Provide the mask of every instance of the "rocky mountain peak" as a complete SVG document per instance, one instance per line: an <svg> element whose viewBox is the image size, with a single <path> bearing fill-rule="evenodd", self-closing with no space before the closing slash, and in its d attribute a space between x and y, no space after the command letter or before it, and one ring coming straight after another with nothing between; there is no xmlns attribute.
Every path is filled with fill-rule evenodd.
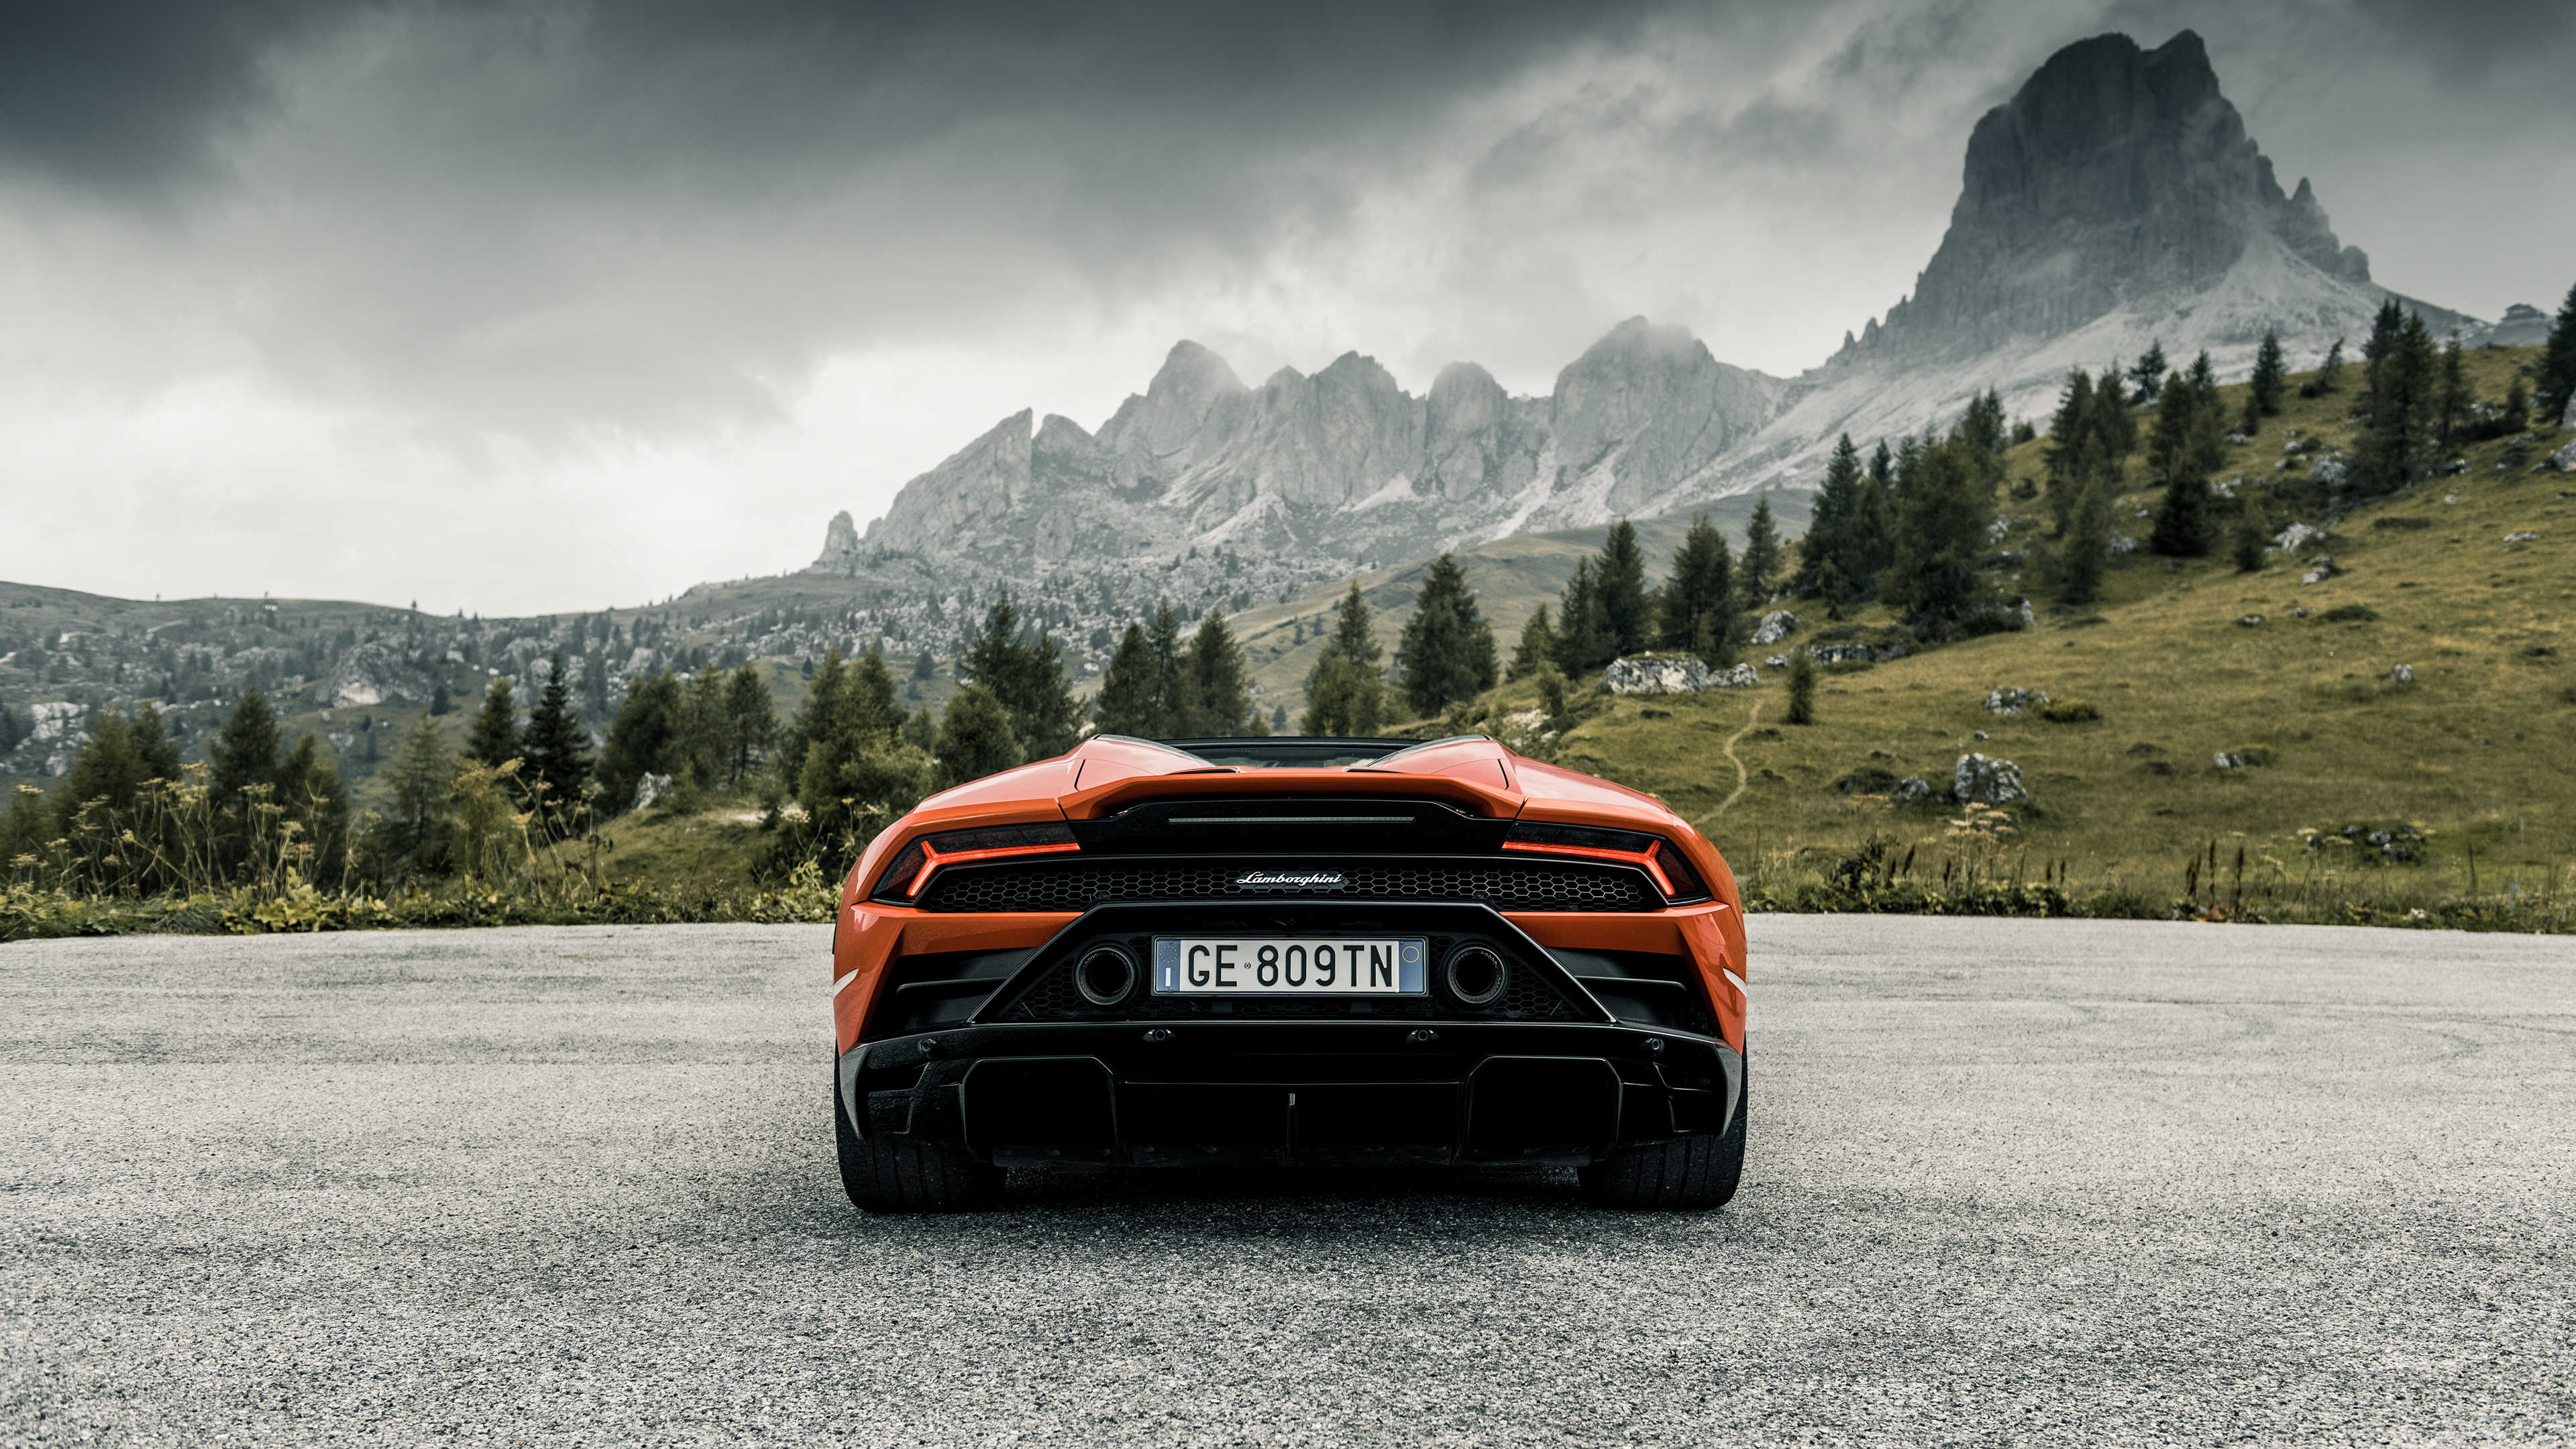
<svg viewBox="0 0 2576 1449"><path fill-rule="evenodd" d="M827 537L822 552L813 567L824 568L846 562L859 552L859 538L852 516L846 509L835 514L827 526Z"/></svg>
<svg viewBox="0 0 2576 1449"><path fill-rule="evenodd" d="M1977 122L1967 146L1962 190L1942 245L1922 274L1914 297L1890 313L1885 340L1906 355L1973 353L2012 338L2062 334L2144 298L2213 289L2266 242L2334 279L2367 284L2368 260L2356 249L2342 248L2307 182L2286 197L2235 107L2223 95L2201 38L2187 29L2152 51L2117 33L2071 43L2049 58L2010 99Z"/></svg>

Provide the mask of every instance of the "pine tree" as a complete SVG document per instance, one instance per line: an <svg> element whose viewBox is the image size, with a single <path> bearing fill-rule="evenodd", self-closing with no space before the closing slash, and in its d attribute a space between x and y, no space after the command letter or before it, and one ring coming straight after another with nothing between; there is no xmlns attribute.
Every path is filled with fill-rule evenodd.
<svg viewBox="0 0 2576 1449"><path fill-rule="evenodd" d="M1249 735L1257 713L1250 695L1248 669L1244 654L1219 609L1209 610L1185 652L1183 671L1188 677L1192 715L1183 729L1188 736L1216 738Z"/></svg>
<svg viewBox="0 0 2576 1449"><path fill-rule="evenodd" d="M209 748L214 804L220 809L238 812L243 806L239 792L250 786L275 783L282 741L278 723L256 683L245 686L234 710Z"/></svg>
<svg viewBox="0 0 2576 1449"><path fill-rule="evenodd" d="M2258 352L2249 388L2246 432L2250 437L2259 431L2259 419L2280 415L2287 369L2277 330L2268 328Z"/></svg>
<svg viewBox="0 0 2576 1449"><path fill-rule="evenodd" d="M778 728L773 698L765 676L758 665L746 661L727 677L725 709L732 752L727 775L727 784L738 789L751 774L755 758L775 740Z"/></svg>
<svg viewBox="0 0 2576 1449"><path fill-rule="evenodd" d="M950 697L934 749L944 787L951 787L1026 763L1026 755L1012 728L1007 710L982 686L969 684Z"/></svg>
<svg viewBox="0 0 2576 1449"><path fill-rule="evenodd" d="M469 729L465 744L465 755L488 766L497 767L520 754L518 727L510 680L505 677L494 677L490 683L481 709Z"/></svg>
<svg viewBox="0 0 2576 1449"><path fill-rule="evenodd" d="M521 744L526 762L520 779L531 785L543 783L548 829L559 838L571 832L574 808L581 801L591 773L588 742L565 680L561 650L551 655L548 680L533 711Z"/></svg>
<svg viewBox="0 0 2576 1449"><path fill-rule="evenodd" d="M443 729L426 716L407 733L389 768L391 808L386 821L391 851L407 873L432 870L440 831L456 773L456 760Z"/></svg>
<svg viewBox="0 0 2576 1449"><path fill-rule="evenodd" d="M919 651L912 668L912 678L917 681L928 681L936 677L936 665L931 651L926 646Z"/></svg>
<svg viewBox="0 0 2576 1449"><path fill-rule="evenodd" d="M2069 604L2086 604L2097 600L2107 563L2111 526L2109 483L2099 477L2079 485L2060 552L2061 596Z"/></svg>
<svg viewBox="0 0 2576 1449"><path fill-rule="evenodd" d="M2132 396L2135 403L2141 405L2161 398L2163 381L2170 365L2158 341L2151 343L2150 349L2128 370L2128 378L2133 386Z"/></svg>
<svg viewBox="0 0 2576 1449"><path fill-rule="evenodd" d="M2567 419L2572 400L2576 402L2576 285L2572 285L2557 314L2536 372L2538 399L2545 418L2553 423Z"/></svg>
<svg viewBox="0 0 2576 1449"><path fill-rule="evenodd" d="M1758 498L1746 526L1746 542L1736 574L1742 598L1739 608L1745 612L1760 611L1769 601L1779 574L1782 549L1780 537L1769 501L1766 495Z"/></svg>
<svg viewBox="0 0 2576 1449"><path fill-rule="evenodd" d="M1842 597L1850 586L1842 566L1851 546L1853 525L1864 477L1863 466L1849 432L1841 434L1827 466L1824 482L1811 509L1809 525L1799 544L1800 562L1787 587L1801 597Z"/></svg>
<svg viewBox="0 0 2576 1449"><path fill-rule="evenodd" d="M1692 651L1712 666L1731 662L1738 619L1727 540L1704 513L1696 516L1674 554L1670 577L1660 594L1662 647ZM1836 455L1837 465L1849 463L1844 493L1856 493L1860 479L1857 459L1846 436ZM1828 489L1833 487L1834 474L1829 470ZM1816 536L1812 527L1807 537L1811 543ZM1827 576L1839 578L1828 567Z"/></svg>
<svg viewBox="0 0 2576 1449"><path fill-rule="evenodd" d="M2364 420L2355 451L2354 478L2364 496L2392 491L2428 474L2437 460L2435 452L2440 363L2428 329L2419 313L2400 308L2393 298L2383 307L2367 352L2369 389L2357 410Z"/></svg>
<svg viewBox="0 0 2576 1449"><path fill-rule="evenodd" d="M679 754L686 722L686 703L683 687L670 671L664 670L633 683L611 727L599 766L603 813L615 814L632 808L639 784L646 775L671 775L686 764ZM484 758L468 748L468 758Z"/></svg>
<svg viewBox="0 0 2576 1449"><path fill-rule="evenodd" d="M1881 439L1861 488L1848 533L1848 543L1838 564L1851 600L1865 600L1877 596L1880 580L1894 559L1896 507L1893 489L1893 461L1887 445Z"/></svg>
<svg viewBox="0 0 2576 1449"><path fill-rule="evenodd" d="M452 712L453 704L445 684L437 681L433 687L433 694L428 713L430 717L443 716Z"/></svg>
<svg viewBox="0 0 2576 1449"><path fill-rule="evenodd" d="M1792 650L1787 678L1788 694L1786 717L1789 724L1811 725L1815 719L1815 702L1819 672L1811 651L1804 646Z"/></svg>
<svg viewBox="0 0 2576 1449"><path fill-rule="evenodd" d="M804 702L779 733L779 748L771 760L777 789L792 795L799 786L805 758L815 740L829 737L834 727L846 667L841 649L836 645L827 649L820 666L807 675L808 686ZM619 798L612 788L610 799L613 805ZM612 728L610 743L613 749L616 737Z"/></svg>
<svg viewBox="0 0 2576 1449"><path fill-rule="evenodd" d="M2165 494L2150 537L2150 545L2157 553L2173 557L2199 557L2208 550L2211 519L2211 493L2205 476L2194 470L2193 427L2198 398L2186 378L2177 372L2166 379L2160 400L2154 440L2150 448L2150 464L2165 479Z"/></svg>
<svg viewBox="0 0 2576 1449"><path fill-rule="evenodd" d="M1096 724L1100 733L1142 738L1168 737L1173 733L1164 728L1159 710L1157 669L1153 651L1142 625L1130 623L1102 676L1102 683L1094 703Z"/></svg>
<svg viewBox="0 0 2576 1449"><path fill-rule="evenodd" d="M2439 445L2446 449L2451 445L2455 431L2473 401L2465 376L2463 355L2459 334L2454 330L2441 350L2439 380L2436 405L2436 429Z"/></svg>
<svg viewBox="0 0 2576 1449"><path fill-rule="evenodd" d="M2231 535L2231 560L2239 572L2248 573L2258 572L2263 566L2268 544L2259 516L2250 504L2239 517Z"/></svg>
<svg viewBox="0 0 2576 1449"><path fill-rule="evenodd" d="M970 643L962 661L963 678L984 686L1010 715L1014 734L1034 758L1045 758L1070 750L1078 738L1083 706L1072 697L1059 646L1050 634L1036 630L1034 638L1024 638L1015 606L1007 594L989 607L985 628Z"/></svg>
<svg viewBox="0 0 2576 1449"><path fill-rule="evenodd" d="M1585 557L1577 559L1574 574L1560 595L1554 661L1561 672L1574 677L1602 668L1619 654L1618 642L1601 604L1594 559Z"/></svg>
<svg viewBox="0 0 2576 1449"><path fill-rule="evenodd" d="M1523 679L1543 668L1552 668L1556 647L1556 639L1549 622L1547 606L1543 603L1535 608L1525 624L1508 671L1508 677L1513 680Z"/></svg>
<svg viewBox="0 0 2576 1449"><path fill-rule="evenodd" d="M141 702L122 716L112 709L100 709L89 725L89 738L76 750L62 787L53 798L55 836L69 836L74 815L94 802L127 825L135 822L137 803L149 781L178 779L182 756L179 746L167 736L161 715L149 702Z"/></svg>
<svg viewBox="0 0 2576 1449"><path fill-rule="evenodd" d="M1308 705L1301 729L1308 736L1368 737L1378 728L1383 710L1383 684L1377 664L1383 652L1372 631L1371 612L1355 580L1341 604L1332 637L1326 643L1308 687Z"/></svg>
<svg viewBox="0 0 2576 1449"><path fill-rule="evenodd" d="M1418 718L1438 714L1452 701L1466 699L1494 686L1497 671L1496 648L1490 628L1452 553L1443 553L1429 566L1412 615L1402 633L1395 661L1407 703Z"/></svg>
<svg viewBox="0 0 2576 1449"><path fill-rule="evenodd" d="M2095 395L2092 378L2080 369L2072 369L2062 391L2059 404L2052 421L2050 442L2044 453L2049 503L2055 534L2062 537L2067 530L2075 501L2097 466L2102 443L2094 421Z"/></svg>
<svg viewBox="0 0 2576 1449"><path fill-rule="evenodd" d="M2313 386L2320 395L2337 391L2341 382L2341 373L2345 363L2345 339L2339 336L2330 347L2321 365Z"/></svg>
<svg viewBox="0 0 2576 1449"><path fill-rule="evenodd" d="M1633 523L1623 518L1613 525L1602 548L1595 574L1599 607L1618 654L1634 653L1646 646L1654 631L1647 599L1644 558ZM1776 533L1773 540L1773 555L1776 564Z"/></svg>
<svg viewBox="0 0 2576 1449"><path fill-rule="evenodd" d="M1896 557L1886 590L1890 602L1919 623L1938 629L1970 620L1991 593L1977 569L1993 514L1993 494L1976 464L1954 438L1920 450L1904 482Z"/></svg>
<svg viewBox="0 0 2576 1449"><path fill-rule="evenodd" d="M1152 668L1151 708L1155 727L1151 738L1184 738L1198 709L1192 690L1194 679L1185 665L1180 616L1176 608L1166 602L1159 606L1146 631Z"/></svg>

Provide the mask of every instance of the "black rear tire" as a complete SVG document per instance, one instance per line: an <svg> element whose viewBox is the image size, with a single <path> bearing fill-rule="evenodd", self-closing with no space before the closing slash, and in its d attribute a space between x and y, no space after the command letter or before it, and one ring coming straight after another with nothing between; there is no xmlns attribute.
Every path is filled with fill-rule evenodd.
<svg viewBox="0 0 2576 1449"><path fill-rule="evenodd" d="M1577 1169L1585 1199L1597 1207L1628 1210L1683 1210L1716 1208L1730 1201L1739 1188L1745 1155L1749 1092L1748 1069L1733 1120L1724 1133L1625 1145L1614 1149L1600 1164Z"/></svg>
<svg viewBox="0 0 2576 1449"><path fill-rule="evenodd" d="M833 1115L841 1180L851 1204L863 1210L882 1213L971 1211L991 1206L1003 1196L1004 1169L976 1162L961 1146L882 1137L863 1139L852 1128L836 1073L833 1092Z"/></svg>

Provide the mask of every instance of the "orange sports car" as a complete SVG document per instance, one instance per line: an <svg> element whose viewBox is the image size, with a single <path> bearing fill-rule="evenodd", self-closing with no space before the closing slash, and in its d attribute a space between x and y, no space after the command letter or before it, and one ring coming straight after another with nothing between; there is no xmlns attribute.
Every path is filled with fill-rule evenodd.
<svg viewBox="0 0 2576 1449"><path fill-rule="evenodd" d="M1072 751L934 795L878 836L845 880L834 936L835 1121L843 1182L853 1204L876 1211L958 1210L993 1202L1009 1169L1214 1164L1572 1166L1592 1202L1630 1208L1715 1207L1734 1195L1745 1153L1745 963L1740 903L1731 873L1711 844L1651 796L1514 754L1482 735L1430 741L1300 738L1170 740L1094 736Z"/></svg>

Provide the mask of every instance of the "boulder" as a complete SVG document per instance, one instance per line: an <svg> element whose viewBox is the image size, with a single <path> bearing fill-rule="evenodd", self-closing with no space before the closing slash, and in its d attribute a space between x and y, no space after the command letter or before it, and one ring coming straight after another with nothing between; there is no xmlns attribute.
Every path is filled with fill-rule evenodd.
<svg viewBox="0 0 2576 1449"><path fill-rule="evenodd" d="M1785 654L1774 654L1765 657L1763 662L1765 666L1777 669L1786 669L1791 662Z"/></svg>
<svg viewBox="0 0 2576 1449"><path fill-rule="evenodd" d="M2576 442L2571 442L2552 454L2547 461L2550 468L2560 472L2576 472Z"/></svg>
<svg viewBox="0 0 2576 1449"><path fill-rule="evenodd" d="M2263 625L2266 621L2265 616L2260 614L2247 614L2238 618L2235 622L2239 627L2254 628Z"/></svg>
<svg viewBox="0 0 2576 1449"><path fill-rule="evenodd" d="M2342 461L2330 457L2320 459L2311 466L2310 475L2312 479L2326 483L2331 487L2339 487L2347 481L2349 474L2348 468Z"/></svg>
<svg viewBox="0 0 2576 1449"><path fill-rule="evenodd" d="M1792 612L1781 610L1766 614L1761 620L1751 639L1752 645L1767 646L1778 643L1789 636L1801 622Z"/></svg>
<svg viewBox="0 0 2576 1449"><path fill-rule="evenodd" d="M2330 555L2320 553L2308 559L2309 571L2303 574L2298 582L2303 585L2319 583L2337 576L2343 572Z"/></svg>
<svg viewBox="0 0 2576 1449"><path fill-rule="evenodd" d="M2015 716L2027 709L2036 709L2049 703L2049 695L2040 691L2009 687L1999 687L1990 691L1985 700L1985 707L1989 713L2005 716Z"/></svg>
<svg viewBox="0 0 2576 1449"><path fill-rule="evenodd" d="M1726 670L1712 674L1709 687L1716 688L1738 688L1758 685L1760 681L1758 674L1751 664L1739 662Z"/></svg>
<svg viewBox="0 0 2576 1449"><path fill-rule="evenodd" d="M638 781L631 808L638 812L651 808L658 800L667 796L672 791L673 779L671 775L646 773Z"/></svg>
<svg viewBox="0 0 2576 1449"><path fill-rule="evenodd" d="M1602 678L1604 687L1615 695L1629 696L1695 693L1711 688L1710 670L1698 659L1618 658L1605 668Z"/></svg>
<svg viewBox="0 0 2576 1449"><path fill-rule="evenodd" d="M400 651L381 641L369 641L348 650L312 694L316 703L333 709L401 703L426 703L433 696L435 681Z"/></svg>
<svg viewBox="0 0 2576 1449"><path fill-rule="evenodd" d="M2029 799L2021 772L2012 762L1972 753L1959 757L1956 763L1952 793L1960 803L1981 803L2000 806Z"/></svg>
<svg viewBox="0 0 2576 1449"><path fill-rule="evenodd" d="M2113 557L2121 557L2135 552L2139 545L2138 541L2126 534L2115 531L2110 534L2106 548L2106 555Z"/></svg>
<svg viewBox="0 0 2576 1449"><path fill-rule="evenodd" d="M1909 776L1900 781L1887 795L1891 803L1903 805L1946 803L1948 797L1919 776Z"/></svg>
<svg viewBox="0 0 2576 1449"><path fill-rule="evenodd" d="M2415 682L2415 673L2410 664L2398 664L2393 667L2389 676L2392 683L2403 684L2411 684Z"/></svg>

